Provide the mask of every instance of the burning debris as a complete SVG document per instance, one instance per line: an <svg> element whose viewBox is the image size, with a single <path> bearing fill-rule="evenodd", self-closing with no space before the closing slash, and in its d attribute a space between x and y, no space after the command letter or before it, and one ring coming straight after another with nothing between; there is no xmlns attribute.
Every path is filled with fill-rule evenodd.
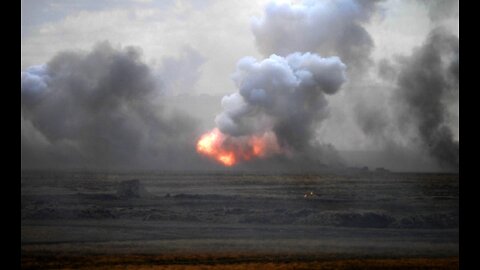
<svg viewBox="0 0 480 270"><path fill-rule="evenodd" d="M304 198L310 198L315 197L318 195L313 192L311 190L310 192L306 192L304 195Z"/></svg>

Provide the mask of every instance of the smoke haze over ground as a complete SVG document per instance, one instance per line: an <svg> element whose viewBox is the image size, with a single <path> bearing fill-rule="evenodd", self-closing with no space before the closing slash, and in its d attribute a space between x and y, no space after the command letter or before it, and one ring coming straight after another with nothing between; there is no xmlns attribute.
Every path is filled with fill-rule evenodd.
<svg viewBox="0 0 480 270"><path fill-rule="evenodd" d="M130 168L175 168L195 157L192 149L196 122L182 113L165 115L163 111L162 97L150 68L142 62L139 49L132 47L114 48L107 42L98 44L89 52L61 52L46 64L29 68L22 72L22 104L21 108L22 154L22 166L56 168L68 167L79 168L109 168L113 169Z"/></svg>
<svg viewBox="0 0 480 270"><path fill-rule="evenodd" d="M169 3L118 3L108 7L87 2L77 5L52 4L35 13L33 3L25 2L22 9L30 15L22 19L21 119L21 169L42 168L61 168L189 170L218 168L222 167L195 152L195 144L201 134L216 127L227 136L236 137L274 133L282 151L263 159L252 160L239 165L238 169L274 168L317 168L327 165L383 167L395 170L420 171L457 171L459 164L459 60L458 1L397 1L328 0L283 2L262 1L241 6L228 1L212 1L200 5L188 0ZM101 26L102 35L98 35L98 28L90 25Z"/></svg>

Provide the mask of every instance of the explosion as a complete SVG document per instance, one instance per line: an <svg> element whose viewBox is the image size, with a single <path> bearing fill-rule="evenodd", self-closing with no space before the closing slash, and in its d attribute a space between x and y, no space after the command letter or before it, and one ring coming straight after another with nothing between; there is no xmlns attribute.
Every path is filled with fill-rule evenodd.
<svg viewBox="0 0 480 270"><path fill-rule="evenodd" d="M273 55L266 59L258 60L252 57L243 57L237 64L237 69L231 77L239 90L222 98L223 111L215 117L216 128L202 135L197 143L197 152L201 154L214 159L226 166L233 166L239 162L246 161L256 158L267 158L273 154L286 154L290 156L296 153L302 153L311 148L310 144L314 135L314 126L325 116L327 102L325 95L335 94L346 80L345 71L346 67L338 57L322 57L316 54L308 53L293 53L285 57Z"/></svg>
<svg viewBox="0 0 480 270"><path fill-rule="evenodd" d="M232 166L242 161L246 161L255 158L263 158L281 152L275 134L271 132L267 132L262 135L241 136L235 137L223 134L218 128L214 128L214 129L202 135L197 142L196 148L198 153L214 159L225 166Z"/></svg>

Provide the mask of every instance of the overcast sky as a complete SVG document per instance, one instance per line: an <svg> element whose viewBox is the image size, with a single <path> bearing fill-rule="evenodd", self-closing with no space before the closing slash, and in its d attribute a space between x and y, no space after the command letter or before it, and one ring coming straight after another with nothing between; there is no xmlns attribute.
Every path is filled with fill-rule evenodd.
<svg viewBox="0 0 480 270"><path fill-rule="evenodd" d="M271 46L267 48L252 25L264 16L267 4L271 2L302 3L302 1L282 1L260 0L256 1L210 0L201 1L189 0L164 0L160 1L140 0L96 0L74 1L50 0L21 0L21 66L23 72L32 66L46 64L61 51L79 51L87 53L99 42L108 41L115 51L132 45L138 49L140 60L151 69L153 79L161 82L163 91L169 96L208 94L219 97L236 92L237 88L232 78L240 59L249 55L260 60L276 52ZM416 48L426 45L433 29L441 27L458 39L459 35L458 1L387 0L376 3L375 10L361 24L373 42L367 58L369 64L363 66L364 72L347 70L348 80L337 94L327 96L329 115L315 131L316 139L319 143L331 144L339 150L381 150L390 149L392 143L384 138L393 131L396 145L407 145L410 139L392 130L396 123L374 135L362 129L363 120L356 119L358 115L368 114L364 107L374 108L380 115L384 114L390 117L391 98L396 95L393 89L402 88L400 82L384 80L391 74L397 74L412 61L403 60L414 56ZM458 90L457 96L441 109L451 112L444 122L448 122L454 140L458 142ZM34 118L30 118L22 110L22 133L45 133ZM213 127L215 113L209 105L212 121L202 121L203 125ZM179 110L185 110L186 102L176 102ZM325 50L324 56L333 56L334 49ZM284 37L287 44L290 37ZM398 116L391 116L397 122ZM432 166L432 161L425 161Z"/></svg>
<svg viewBox="0 0 480 270"><path fill-rule="evenodd" d="M134 45L142 48L145 60L153 65L160 65L163 57L179 57L185 53L185 48L190 48L206 59L200 67L200 76L192 91L196 93L223 94L232 92L234 87L229 75L234 71L236 62L242 57L249 56L260 57L250 28L252 18L261 16L267 0L250 1L194 0L165 0L159 1L137 0L96 0L74 1L50 0L22 0L22 69L31 65L44 63L59 51L67 49L89 49L98 41L108 40L113 44L121 46ZM429 19L429 8L418 1L404 0L389 0L380 4L383 8L366 27L376 44L372 55L377 59L391 57L396 54L408 53L412 47L420 45L434 23ZM442 23L458 35L458 19L453 18ZM453 7L452 12L458 12L458 8Z"/></svg>

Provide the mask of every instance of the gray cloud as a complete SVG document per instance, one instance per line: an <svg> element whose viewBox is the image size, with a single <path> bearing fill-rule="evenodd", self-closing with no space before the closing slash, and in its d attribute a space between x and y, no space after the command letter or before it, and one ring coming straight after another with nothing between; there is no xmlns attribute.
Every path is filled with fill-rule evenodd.
<svg viewBox="0 0 480 270"><path fill-rule="evenodd" d="M206 58L197 51L189 46L185 46L182 51L181 55L178 57L164 57L160 68L158 72L161 79L164 91L169 94L174 94L193 93L195 85L200 76L200 67L206 62Z"/></svg>
<svg viewBox="0 0 480 270"><path fill-rule="evenodd" d="M414 49L411 55L405 56L396 56L392 62L385 59L381 60L377 66L380 76L386 83L382 89L389 94L380 99L374 94L365 95L354 104L355 118L357 124L368 138L378 146L385 159L401 161L408 167L413 168L408 161L414 159L420 164L428 164L430 170L436 166L436 170L449 171L458 170L459 160L459 143L454 137L453 128L459 124L455 119L459 115L453 115L451 107L458 103L459 85L459 47L458 38L442 28L437 28L431 31L422 45ZM429 156L431 161L424 160Z"/></svg>
<svg viewBox="0 0 480 270"><path fill-rule="evenodd" d="M433 1L418 1L427 7L430 20L434 22L438 22L454 17L458 18L458 14L459 0L437 0Z"/></svg>
<svg viewBox="0 0 480 270"><path fill-rule="evenodd" d="M252 22L252 31L259 49L265 56L274 53L283 56L295 52L314 52L324 55L337 55L351 68L362 71L371 65L370 55L374 45L372 38L362 25L368 22L377 8L377 1L340 0L342 1L305 1L301 4L271 3L266 6L263 17L256 19Z"/></svg>
<svg viewBox="0 0 480 270"><path fill-rule="evenodd" d="M106 42L97 44L91 52L62 52L58 54L45 65L31 67L21 72L22 156L22 167L77 167L126 169L139 168L159 169L187 167L197 158L194 152L195 129L194 120L180 113L165 114L161 104L161 97L150 68L142 62L140 52L137 48L131 47L116 49Z"/></svg>
<svg viewBox="0 0 480 270"><path fill-rule="evenodd" d="M453 139L453 132L447 121L449 99L458 100L459 86L458 70L459 66L459 47L458 38L450 34L443 29L437 28L432 31L423 45L415 51L400 72L398 80L398 88L394 96L400 104L399 121L406 121L414 126L425 148L442 166L452 169L458 169L459 159L459 142Z"/></svg>

